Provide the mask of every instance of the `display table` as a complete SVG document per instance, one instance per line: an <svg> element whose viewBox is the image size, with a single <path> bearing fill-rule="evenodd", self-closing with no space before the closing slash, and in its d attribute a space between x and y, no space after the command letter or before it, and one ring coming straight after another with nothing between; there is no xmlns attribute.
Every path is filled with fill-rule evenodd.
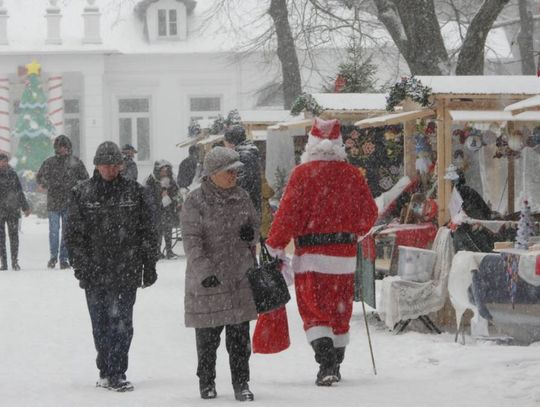
<svg viewBox="0 0 540 407"><path fill-rule="evenodd" d="M483 253L463 251L457 253L453 260L448 283L449 296L456 313L456 322L459 330L461 319L465 310L470 309L474 314L471 324L471 335L476 336L489 336L488 327L488 320L496 324L509 326L513 324L523 323L523 318L527 317L527 323L533 326L540 325L540 320L533 315L540 304L540 252L532 252L524 250L504 249L496 253Z"/></svg>

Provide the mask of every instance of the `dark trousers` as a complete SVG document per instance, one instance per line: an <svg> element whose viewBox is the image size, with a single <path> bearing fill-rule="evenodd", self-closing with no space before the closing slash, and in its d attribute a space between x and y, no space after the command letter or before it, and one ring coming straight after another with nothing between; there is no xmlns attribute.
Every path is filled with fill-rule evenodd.
<svg viewBox="0 0 540 407"><path fill-rule="evenodd" d="M163 238L165 242L165 249L166 253L168 253L172 251L172 228L170 224L163 224L163 222L160 226L160 236L159 241L161 246L161 242Z"/></svg>
<svg viewBox="0 0 540 407"><path fill-rule="evenodd" d="M133 334L133 326L132 322L133 310L136 298L136 287L112 288L92 287L85 290L88 307L92 324L94 341L97 352L96 364L102 378L120 376L125 377L125 373L128 367L128 354Z"/></svg>
<svg viewBox="0 0 540 407"><path fill-rule="evenodd" d="M18 232L18 218L8 218L6 219L0 219L0 259L3 265L7 265L7 257L6 240L5 225L7 224L8 233L10 242L10 247L12 263L18 260L19 239Z"/></svg>
<svg viewBox="0 0 540 407"><path fill-rule="evenodd" d="M198 360L197 376L199 377L201 386L214 382L216 375L216 366L217 350L220 344L220 335L224 328L226 332L226 346L229 356L229 361L233 386L241 384L249 381L249 360L251 352L249 326L249 322L245 322L240 324L222 326L210 328L196 328L196 340Z"/></svg>

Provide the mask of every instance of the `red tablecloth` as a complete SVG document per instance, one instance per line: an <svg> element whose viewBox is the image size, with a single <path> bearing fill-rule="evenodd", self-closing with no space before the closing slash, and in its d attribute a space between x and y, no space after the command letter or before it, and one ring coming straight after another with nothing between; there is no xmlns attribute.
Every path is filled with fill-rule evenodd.
<svg viewBox="0 0 540 407"><path fill-rule="evenodd" d="M437 232L437 227L432 223L425 223L421 224L392 224L377 233L377 235L395 235L395 245L407 246L421 248L427 248L433 241ZM371 261L375 261L376 254L375 245L375 237L371 235L362 240L362 246L363 256Z"/></svg>

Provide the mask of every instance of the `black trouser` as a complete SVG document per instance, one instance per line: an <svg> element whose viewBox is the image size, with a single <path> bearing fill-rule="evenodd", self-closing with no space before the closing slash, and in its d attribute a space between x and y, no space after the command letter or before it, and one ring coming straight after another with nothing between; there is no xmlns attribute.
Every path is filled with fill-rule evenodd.
<svg viewBox="0 0 540 407"><path fill-rule="evenodd" d="M172 250L172 228L170 224L165 224L163 222L160 226L160 236L159 241L161 247L161 242L163 238L165 241L165 247L166 253L170 253Z"/></svg>
<svg viewBox="0 0 540 407"><path fill-rule="evenodd" d="M7 263L6 235L5 230L5 224L7 224L8 233L10 242L10 248L11 254L12 264L18 260L19 239L18 232L18 218L5 218L0 220L0 258L2 265L6 265Z"/></svg>
<svg viewBox="0 0 540 407"><path fill-rule="evenodd" d="M136 287L110 288L94 287L85 289L89 312L92 324L94 341L97 352L96 364L100 372L100 377L107 378L118 376L124 377L128 366L128 354L133 334L133 326L132 322L133 310L136 298Z"/></svg>
<svg viewBox="0 0 540 407"><path fill-rule="evenodd" d="M214 382L216 375L216 366L217 350L220 344L220 336L224 327L226 332L226 346L229 356L229 362L231 373L232 384L235 386L249 381L249 360L251 353L249 322L244 322L239 324L222 326L210 328L196 328L196 340L198 360L197 376L199 377L201 386Z"/></svg>

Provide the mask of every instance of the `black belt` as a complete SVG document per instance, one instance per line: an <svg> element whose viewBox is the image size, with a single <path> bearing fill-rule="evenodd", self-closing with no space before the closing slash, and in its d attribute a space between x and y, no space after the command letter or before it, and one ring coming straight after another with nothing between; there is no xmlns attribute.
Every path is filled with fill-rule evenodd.
<svg viewBox="0 0 540 407"><path fill-rule="evenodd" d="M313 246L335 244L351 244L357 242L357 235L353 233L343 232L337 232L339 233L316 234L312 234L300 236L295 239L296 244L298 247Z"/></svg>

